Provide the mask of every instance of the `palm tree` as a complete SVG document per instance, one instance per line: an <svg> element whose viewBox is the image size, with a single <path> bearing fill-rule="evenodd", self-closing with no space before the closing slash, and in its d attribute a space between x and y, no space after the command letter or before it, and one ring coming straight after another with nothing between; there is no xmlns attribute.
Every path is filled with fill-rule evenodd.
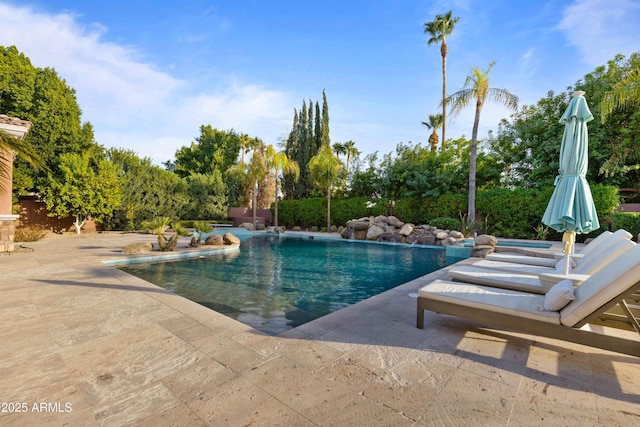
<svg viewBox="0 0 640 427"><path fill-rule="evenodd" d="M37 169L46 170L47 168L36 152L32 145L25 141L21 140L6 132L0 130L0 177L7 177L11 170L11 164L13 160L13 153L21 157Z"/></svg>
<svg viewBox="0 0 640 427"><path fill-rule="evenodd" d="M142 225L148 232L157 235L158 247L159 251L171 251L176 247L179 236L189 236L190 232L186 229L178 222L173 222L169 217L159 217L149 221L145 221ZM174 229L174 234L168 237L163 234L170 228Z"/></svg>
<svg viewBox="0 0 640 427"><path fill-rule="evenodd" d="M600 104L600 110L602 123L604 123L609 115L616 110L625 109L631 106L640 104L640 68L634 68L625 77L614 85L612 89L604 94Z"/></svg>
<svg viewBox="0 0 640 427"><path fill-rule="evenodd" d="M468 222L475 220L476 173L477 141L477 136L481 110L486 100L493 100L499 102L512 111L516 111L518 107L518 97L512 94L506 89L489 88L489 74L496 61L492 61L485 72L475 67L472 67L472 72L466 79L463 89L449 96L447 100L451 107L451 114L456 117L462 109L466 107L475 99L476 103L476 108L472 134L470 153L469 184L468 213Z"/></svg>
<svg viewBox="0 0 640 427"><path fill-rule="evenodd" d="M326 188L327 192L327 231L329 231L331 226L330 213L331 187L338 176L342 167L342 164L334 154L330 145L328 144L323 144L318 152L309 162L310 178L315 184L322 188Z"/></svg>
<svg viewBox="0 0 640 427"><path fill-rule="evenodd" d="M442 138L442 149L446 144L446 60L448 52L448 47L446 43L446 39L452 32L460 17L452 18L452 11L450 11L444 15L436 15L434 21L425 23L425 27L424 32L429 34L431 36L428 41L428 45L441 43L442 69L443 82L442 91Z"/></svg>
<svg viewBox="0 0 640 427"><path fill-rule="evenodd" d="M342 154L346 154L346 152L344 144L340 143L334 143L332 147L334 152L337 158Z"/></svg>
<svg viewBox="0 0 640 427"><path fill-rule="evenodd" d="M356 156L356 155L360 154L360 152L355 146L355 142L351 140L349 140L342 145L344 145L344 149L347 157L346 162L346 175L345 179L347 183L348 182L349 172L349 164L352 156Z"/></svg>
<svg viewBox="0 0 640 427"><path fill-rule="evenodd" d="M267 147L266 154L266 160L268 168L274 170L275 178L275 202L274 221L275 227L278 227L278 212L279 190L279 179L280 173L292 174L296 182L300 175L300 169L297 163L288 157L284 151L278 152L271 144Z"/></svg>
<svg viewBox="0 0 640 427"><path fill-rule="evenodd" d="M251 162L246 165L246 176L249 184L253 187L252 198L253 224L256 225L257 219L257 201L259 182L265 178L267 173L267 168L265 156L265 148L263 143L259 138L254 138L255 144L253 151Z"/></svg>
<svg viewBox="0 0 640 427"><path fill-rule="evenodd" d="M443 118L442 114L436 114L434 115L428 115L428 122L420 122L424 125L429 129L433 129L433 131L429 138L429 143L431 147L431 151L435 153L438 142L438 136L436 131L442 124Z"/></svg>

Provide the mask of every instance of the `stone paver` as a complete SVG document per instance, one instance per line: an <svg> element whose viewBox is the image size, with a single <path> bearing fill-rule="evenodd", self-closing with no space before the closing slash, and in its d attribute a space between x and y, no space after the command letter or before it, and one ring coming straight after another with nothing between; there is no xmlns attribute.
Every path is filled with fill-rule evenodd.
<svg viewBox="0 0 640 427"><path fill-rule="evenodd" d="M481 327L477 323L427 312L425 330L415 328L415 299L409 295L445 272L439 271L275 337L270 336L100 262L123 256L119 250L130 242L154 241L153 235L123 234L61 239L26 244L33 252L0 256L0 426L245 426L311 426L542 425L638 425L640 421L640 359L540 337Z"/></svg>

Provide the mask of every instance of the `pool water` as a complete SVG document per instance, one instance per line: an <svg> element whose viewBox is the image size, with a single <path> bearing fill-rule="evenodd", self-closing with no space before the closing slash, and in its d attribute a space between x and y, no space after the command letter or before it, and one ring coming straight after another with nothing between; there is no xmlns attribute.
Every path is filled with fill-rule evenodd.
<svg viewBox="0 0 640 427"><path fill-rule="evenodd" d="M265 235L242 240L239 251L203 257L171 261L135 264L119 267L120 269L269 334L276 335L439 269L458 260L447 258L443 249L368 243L340 240L320 240L307 237L286 237Z"/></svg>

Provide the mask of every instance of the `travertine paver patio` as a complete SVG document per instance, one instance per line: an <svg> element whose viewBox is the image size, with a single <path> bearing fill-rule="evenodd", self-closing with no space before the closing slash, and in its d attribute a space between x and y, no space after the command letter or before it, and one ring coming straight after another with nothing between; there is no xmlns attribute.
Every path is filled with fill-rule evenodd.
<svg viewBox="0 0 640 427"><path fill-rule="evenodd" d="M408 295L443 272L434 273L273 338L229 318L99 262L122 255L119 251L129 241L153 240L153 236L127 235L47 241L25 244L35 251L0 257L0 426L200 426L237 426L454 425L529 426L533 425L630 426L640 424L640 359L538 337L485 328L464 320L426 312L426 329L415 328L416 301Z"/></svg>

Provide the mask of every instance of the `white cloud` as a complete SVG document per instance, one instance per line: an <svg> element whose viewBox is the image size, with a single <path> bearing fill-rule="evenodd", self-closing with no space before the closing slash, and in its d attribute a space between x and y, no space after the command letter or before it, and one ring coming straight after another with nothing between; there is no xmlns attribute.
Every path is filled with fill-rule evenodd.
<svg viewBox="0 0 640 427"><path fill-rule="evenodd" d="M628 55L640 49L640 39L638 35L640 12L640 2L633 0L577 0L564 10L562 19L557 28L564 32L569 44L575 46L580 50L585 62L596 66L604 64L617 53Z"/></svg>
<svg viewBox="0 0 640 427"><path fill-rule="evenodd" d="M290 124L288 95L283 92L249 84L218 82L223 89L203 87L198 95L190 95L197 83L176 78L144 61L142 53L133 47L120 45L103 40L108 29L99 24L85 26L78 23L78 17L70 14L45 14L28 7L19 7L0 3L0 39L5 46L14 45L29 58L35 67L54 67L58 73L76 92L78 101L83 113L82 120L93 123L97 141L104 145L131 149L158 162L170 159L178 148L189 143L199 134L199 125L208 124L221 129L233 129L262 137L267 143L274 143Z"/></svg>

